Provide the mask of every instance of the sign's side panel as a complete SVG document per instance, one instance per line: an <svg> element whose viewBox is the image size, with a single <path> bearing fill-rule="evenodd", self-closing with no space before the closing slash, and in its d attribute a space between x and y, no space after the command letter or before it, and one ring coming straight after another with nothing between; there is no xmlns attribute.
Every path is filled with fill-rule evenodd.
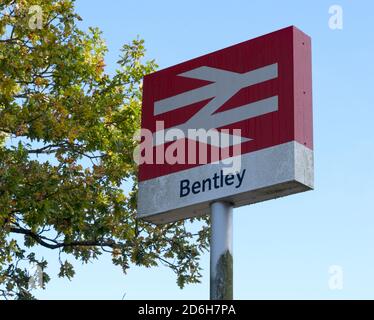
<svg viewBox="0 0 374 320"><path fill-rule="evenodd" d="M295 140L303 146L295 155L296 170L295 175L295 179L309 187L314 189L314 172L313 149L313 135L312 90L312 66L311 43L311 38L297 28L293 28L293 41L294 95L294 120ZM298 165L301 163L307 164L305 166ZM306 162L304 158L308 158Z"/></svg>
<svg viewBox="0 0 374 320"><path fill-rule="evenodd" d="M313 149L313 125L312 102L312 68L311 45L311 38L301 31L294 27L294 46L293 50L294 68L294 110L295 140L304 145L309 149Z"/></svg>

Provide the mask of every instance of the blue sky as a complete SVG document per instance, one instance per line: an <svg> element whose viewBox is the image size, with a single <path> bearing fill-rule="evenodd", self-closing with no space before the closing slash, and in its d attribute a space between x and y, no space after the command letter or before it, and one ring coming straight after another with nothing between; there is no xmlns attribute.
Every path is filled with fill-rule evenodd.
<svg viewBox="0 0 374 320"><path fill-rule="evenodd" d="M114 70L121 46L138 35L145 40L149 58L155 59L161 68L294 24L313 38L313 84L315 160L315 190L309 192L236 209L234 213L234 295L236 299L359 299L374 298L374 212L373 208L374 188L374 138L373 129L374 107L372 98L374 65L373 22L374 3L370 1L249 1L200 1L195 0L183 1L159 1L77 0L77 10L83 18L81 27L96 26L103 31L109 50L107 57L108 71ZM209 299L209 253L203 257L202 264L204 271L201 285L188 285L183 291L177 287L172 271L163 267L149 269L133 267L126 276L107 257L88 265L75 264L77 273L72 282L55 277L58 272L57 256L42 249L38 252L50 260L49 270L53 278L45 291L36 290L35 295L41 299L121 299L125 294L125 299ZM330 5L339 4L343 9L343 30L331 30L328 25ZM343 290L331 290L328 286L330 265L339 265L343 271Z"/></svg>

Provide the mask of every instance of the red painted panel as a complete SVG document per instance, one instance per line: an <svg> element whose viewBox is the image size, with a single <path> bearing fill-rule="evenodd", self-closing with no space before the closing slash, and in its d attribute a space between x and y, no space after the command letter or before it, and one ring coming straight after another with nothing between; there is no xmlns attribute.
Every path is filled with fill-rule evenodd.
<svg viewBox="0 0 374 320"><path fill-rule="evenodd" d="M177 76L180 74L204 66L236 72L243 73L276 63L278 64L278 77L243 89L221 106L216 113L233 109L246 104L277 95L278 99L278 110L267 114L228 125L222 128L242 130L242 136L254 139L242 144L242 154L266 148L295 140L311 148L313 147L312 134L312 94L311 71L311 43L310 38L295 27L290 27L238 44L156 72L145 77L143 89L142 127L155 132L155 122L164 120L166 129L184 123L209 102L211 98L165 113L154 116L154 103L187 91L205 86L211 82ZM177 165L161 164L142 164L139 171L139 182L193 167L197 164L181 164Z"/></svg>

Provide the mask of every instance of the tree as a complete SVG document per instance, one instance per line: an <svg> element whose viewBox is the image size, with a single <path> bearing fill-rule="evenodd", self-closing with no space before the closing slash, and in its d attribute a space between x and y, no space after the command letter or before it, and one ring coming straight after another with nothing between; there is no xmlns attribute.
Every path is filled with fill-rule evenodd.
<svg viewBox="0 0 374 320"><path fill-rule="evenodd" d="M140 125L141 85L143 76L157 68L154 61L143 62L145 51L143 41L137 39L123 46L117 70L113 76L106 73L104 60L107 49L99 29L91 28L85 33L76 26L81 19L74 9L74 0L2 0L0 7L0 267L0 293L4 298L32 299L30 275L26 264L35 263L43 272L43 287L48 282L47 261L38 258L37 249L41 246L59 252L61 266L59 276L71 279L74 274L73 265L67 260L75 259L85 262L96 259L105 252L110 252L114 264L120 266L125 273L131 265L151 267L163 264L169 266L176 274L179 287L200 281L199 257L209 246L208 224L205 218L200 218L200 232L191 232L189 223L181 222L157 226L136 219L137 169L132 156L136 143L132 137ZM124 182L132 185L131 193L125 193L121 187Z"/></svg>

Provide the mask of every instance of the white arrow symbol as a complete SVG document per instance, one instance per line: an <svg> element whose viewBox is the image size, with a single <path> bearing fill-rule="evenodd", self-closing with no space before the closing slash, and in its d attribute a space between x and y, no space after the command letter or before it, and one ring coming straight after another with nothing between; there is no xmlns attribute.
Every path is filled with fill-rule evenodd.
<svg viewBox="0 0 374 320"><path fill-rule="evenodd" d="M197 89L191 90L178 95L154 102L154 114L159 115L195 103L212 98L207 104L183 124L173 127L182 131L187 137L189 129L203 129L208 130L218 128L244 120L260 116L278 110L278 96L274 96L228 110L223 112L215 113L221 106L242 89L278 77L278 63L267 66L244 73L237 73L220 69L203 66L178 75L178 76L202 80L211 81L212 83ZM163 139L157 139L156 136L165 136L165 133L159 131L154 134L155 145L159 145L167 142ZM242 136L240 143L252 140ZM231 138L230 145L233 145ZM175 140L173 137L170 141Z"/></svg>

